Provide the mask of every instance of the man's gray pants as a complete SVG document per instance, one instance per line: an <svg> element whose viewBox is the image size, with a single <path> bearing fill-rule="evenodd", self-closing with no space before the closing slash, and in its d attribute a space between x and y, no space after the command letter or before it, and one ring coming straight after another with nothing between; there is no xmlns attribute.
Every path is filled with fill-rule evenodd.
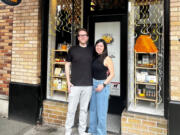
<svg viewBox="0 0 180 135"><path fill-rule="evenodd" d="M69 100L67 116L65 126L66 131L65 135L71 135L73 124L74 126L74 122L75 114L77 109L78 103L80 103L80 107L79 120L79 125L78 130L80 134L84 132L85 132L87 125L87 119L88 111L88 107L92 92L92 86L72 86L71 88L71 92L69 94Z"/></svg>

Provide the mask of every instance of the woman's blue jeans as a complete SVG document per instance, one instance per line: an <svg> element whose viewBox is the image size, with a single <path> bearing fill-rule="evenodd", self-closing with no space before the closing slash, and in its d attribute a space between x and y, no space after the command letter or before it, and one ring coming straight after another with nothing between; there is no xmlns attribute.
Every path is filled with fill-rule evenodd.
<svg viewBox="0 0 180 135"><path fill-rule="evenodd" d="M105 135L107 134L106 127L107 116L108 106L108 102L110 91L110 85L106 85L106 86L102 91L98 92L96 92L96 88L99 84L103 84L104 80L97 80L93 79L93 88L92 95L90 103L90 111L89 113L90 117L89 124L89 128L88 132L93 134L94 135Z"/></svg>

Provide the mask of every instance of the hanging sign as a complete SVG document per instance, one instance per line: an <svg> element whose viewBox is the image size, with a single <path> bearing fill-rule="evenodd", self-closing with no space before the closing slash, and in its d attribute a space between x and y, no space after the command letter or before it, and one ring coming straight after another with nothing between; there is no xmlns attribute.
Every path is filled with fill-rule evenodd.
<svg viewBox="0 0 180 135"><path fill-rule="evenodd" d="M8 5L13 6L17 5L21 3L21 0L0 0L3 2Z"/></svg>

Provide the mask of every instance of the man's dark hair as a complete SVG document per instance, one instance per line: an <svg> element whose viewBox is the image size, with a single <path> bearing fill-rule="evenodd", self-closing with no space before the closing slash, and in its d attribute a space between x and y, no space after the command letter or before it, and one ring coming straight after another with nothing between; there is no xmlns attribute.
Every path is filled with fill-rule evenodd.
<svg viewBox="0 0 180 135"><path fill-rule="evenodd" d="M77 36L79 36L79 32L81 31L85 31L87 33L87 37L89 35L86 29L84 28L79 28L77 31Z"/></svg>

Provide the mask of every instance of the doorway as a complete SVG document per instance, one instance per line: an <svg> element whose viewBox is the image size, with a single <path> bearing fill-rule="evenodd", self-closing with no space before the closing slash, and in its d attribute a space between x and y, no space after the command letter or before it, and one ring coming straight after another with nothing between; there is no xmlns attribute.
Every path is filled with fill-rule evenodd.
<svg viewBox="0 0 180 135"><path fill-rule="evenodd" d="M114 64L115 76L113 80L112 80L110 84L111 86L111 90L109 100L108 116L107 121L107 130L113 132L119 133L120 131L120 126L121 114L126 105L126 101L127 71L127 16L125 15L118 14L114 15L93 15L89 16L89 23L88 27L89 31L89 38L90 36L89 43L90 45L94 45L97 39L103 38L107 43L108 49L108 54L112 59Z"/></svg>

